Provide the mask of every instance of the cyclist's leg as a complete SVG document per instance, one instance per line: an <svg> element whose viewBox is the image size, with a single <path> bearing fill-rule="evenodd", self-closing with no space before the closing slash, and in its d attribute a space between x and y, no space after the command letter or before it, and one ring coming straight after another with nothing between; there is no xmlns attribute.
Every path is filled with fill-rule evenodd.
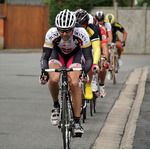
<svg viewBox="0 0 150 149"><path fill-rule="evenodd" d="M58 98L59 90L59 86L58 84L60 76L60 73L52 72L50 72L49 75L49 85L48 83L49 90L51 94L54 104L53 106L54 106L52 110L51 118L51 122L53 125L57 125L59 122L59 118L60 106ZM54 49L51 55L51 59L49 61L49 66L50 70L52 68L60 68L62 64L59 60L59 56L57 52ZM55 89L54 87L55 85Z"/></svg>
<svg viewBox="0 0 150 149"><path fill-rule="evenodd" d="M54 102L58 101L59 86L58 81L59 83L60 73L56 72L50 72L49 75L49 79L50 77L49 82L49 89L52 96ZM53 50L51 54L51 59L49 61L49 66L50 70L52 68L61 68L62 64L63 66L64 64L63 58L59 55L57 51ZM54 87L55 85L55 89Z"/></svg>
<svg viewBox="0 0 150 149"><path fill-rule="evenodd" d="M77 72L68 72L68 76L70 77L70 84L72 95L72 99L74 108L75 116L75 128L74 133L80 133L80 134L84 133L84 131L81 125L80 124L80 117L81 107L82 101L81 90L79 86L79 75L82 73L79 71L75 71ZM81 54L80 52L76 52L76 54L70 58L67 64L67 67L72 68L76 68L81 67Z"/></svg>
<svg viewBox="0 0 150 149"><path fill-rule="evenodd" d="M121 58L121 54L123 51L123 49L121 41L117 33L115 36L114 43L115 41L116 45L118 54L118 58Z"/></svg>
<svg viewBox="0 0 150 149"><path fill-rule="evenodd" d="M89 79L88 83L85 84L85 99L88 99L89 100L93 98L92 88L91 87L91 83L93 75L93 73L91 69L88 73Z"/></svg>
<svg viewBox="0 0 150 149"><path fill-rule="evenodd" d="M88 73L89 79L88 83L85 84L85 99L91 100L93 97L93 95L91 85L92 80L93 76L93 73L91 69ZM92 49L92 54L94 52Z"/></svg>
<svg viewBox="0 0 150 149"><path fill-rule="evenodd" d="M72 94L73 106L74 104L75 117L80 117L81 104L82 100L80 99L82 99L81 94L81 90L79 86L79 76L81 73L80 71L77 71L73 72L68 72L68 75L70 79L67 80L71 83L70 84ZM70 58L67 64L67 67L72 68L81 68L81 66L80 57L81 59L80 54L79 52L76 52L76 54Z"/></svg>
<svg viewBox="0 0 150 149"><path fill-rule="evenodd" d="M85 99L89 99L89 100L93 98L93 95L91 85L93 74L92 70L91 69L88 73L89 80L88 83L85 84ZM85 61L85 59L83 58L84 63Z"/></svg>
<svg viewBox="0 0 150 149"><path fill-rule="evenodd" d="M100 96L103 97L106 95L105 86L105 80L107 72L107 71L106 67L101 66L103 67L103 68L99 75L100 75ZM105 54L106 59L107 61L109 56L108 51L108 47L107 43L103 43L101 44L102 48L102 53Z"/></svg>

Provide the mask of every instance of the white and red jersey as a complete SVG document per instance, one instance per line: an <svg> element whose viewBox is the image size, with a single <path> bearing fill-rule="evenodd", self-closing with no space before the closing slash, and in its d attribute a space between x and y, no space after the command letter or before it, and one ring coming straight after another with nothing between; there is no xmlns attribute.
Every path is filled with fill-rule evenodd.
<svg viewBox="0 0 150 149"><path fill-rule="evenodd" d="M102 39L101 43L107 43L108 41L106 32L105 28L101 25L99 25L101 32Z"/></svg>
<svg viewBox="0 0 150 149"><path fill-rule="evenodd" d="M61 50L59 51L67 55L68 54L72 52L78 47L84 48L90 46L91 44L89 36L85 29L82 27L77 25L77 26L74 27L73 33L67 41L64 41L61 37L56 27L54 27L50 28L46 34L44 46L45 47L51 48L56 47L54 48Z"/></svg>

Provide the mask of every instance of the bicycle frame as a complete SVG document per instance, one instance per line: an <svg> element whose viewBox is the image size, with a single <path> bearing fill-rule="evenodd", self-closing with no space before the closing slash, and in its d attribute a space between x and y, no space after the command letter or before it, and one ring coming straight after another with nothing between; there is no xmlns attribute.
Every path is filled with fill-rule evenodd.
<svg viewBox="0 0 150 149"><path fill-rule="evenodd" d="M63 145L64 149L70 149L70 145L71 137L75 137L73 135L73 128L74 114L74 110L73 105L71 100L70 91L68 89L68 77L67 73L70 71L80 71L83 69L81 68L70 68L62 67L58 69L45 69L46 72L60 72L61 74L61 100L60 115L61 119L58 126L61 129L63 141Z"/></svg>

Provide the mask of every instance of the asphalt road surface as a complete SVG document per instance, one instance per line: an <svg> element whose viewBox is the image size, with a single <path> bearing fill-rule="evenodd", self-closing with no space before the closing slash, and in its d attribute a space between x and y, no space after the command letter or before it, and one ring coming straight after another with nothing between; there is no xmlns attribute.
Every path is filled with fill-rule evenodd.
<svg viewBox="0 0 150 149"><path fill-rule="evenodd" d="M62 139L60 130L56 127L51 125L50 120L50 116L53 103L49 92L47 84L44 87L39 84L38 78L40 74L40 61L41 53L2 53L1 51L0 56L0 149L61 149L62 143ZM85 124L81 124L84 128L85 132L82 138L73 138L71 144L71 149L91 149L96 139L105 123L108 114L120 94L121 90L125 87L125 83L129 75L135 68L139 68L144 67L150 64L150 55L123 55L122 58L123 62L123 66L121 67L117 76L117 84L113 86L112 80L106 80L105 86L107 95L103 98L98 98L97 109L97 113L91 118L89 110L89 106L88 104L87 118Z"/></svg>

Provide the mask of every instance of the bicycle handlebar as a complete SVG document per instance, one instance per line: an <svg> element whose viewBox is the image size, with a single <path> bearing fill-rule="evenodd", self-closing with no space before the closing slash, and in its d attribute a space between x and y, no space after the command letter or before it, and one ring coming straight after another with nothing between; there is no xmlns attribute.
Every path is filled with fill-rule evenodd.
<svg viewBox="0 0 150 149"><path fill-rule="evenodd" d="M73 71L82 71L82 68L69 68L61 67L63 68L53 69L45 69L46 72L55 72L68 71L66 72Z"/></svg>
<svg viewBox="0 0 150 149"><path fill-rule="evenodd" d="M108 46L116 46L116 44L114 43L108 43Z"/></svg>

